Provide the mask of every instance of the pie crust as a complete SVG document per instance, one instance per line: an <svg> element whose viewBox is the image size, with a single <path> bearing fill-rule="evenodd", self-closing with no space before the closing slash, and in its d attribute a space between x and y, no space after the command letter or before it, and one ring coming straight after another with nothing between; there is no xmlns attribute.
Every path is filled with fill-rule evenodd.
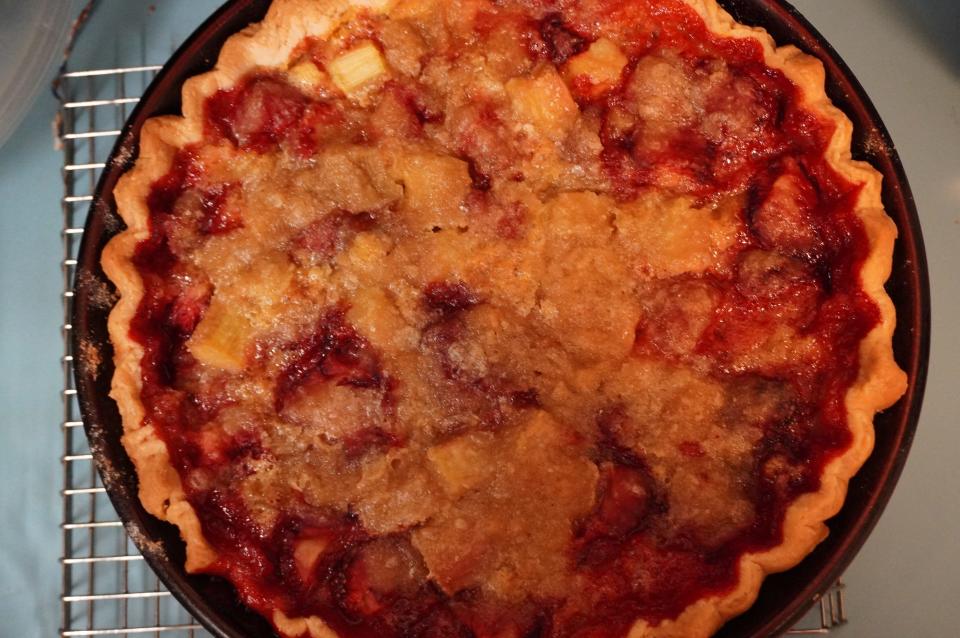
<svg viewBox="0 0 960 638"><path fill-rule="evenodd" d="M361 11L390 11L392 2L380 0L276 0L264 21L246 28L226 41L214 70L188 80L183 87L183 117L165 116L149 120L141 131L138 162L114 190L119 211L127 227L103 250L102 261L105 272L117 287L121 297L108 319L116 366L111 395L120 407L124 428L123 443L139 474L140 498L148 513L178 526L187 548L186 570L194 573L215 562L217 553L206 539L162 438L144 421L145 409L141 399L143 347L130 337L131 325L144 293L144 284L132 260L138 245L150 236L148 197L153 184L170 170L178 149L204 140L204 101L220 90L231 88L256 68L286 68L292 52L308 37L321 39ZM764 552L744 554L740 559L740 579L731 591L696 601L675 618L652 625L642 619L633 624L628 636L654 638L707 636L752 605L765 575L789 569L802 560L829 532L824 522L838 512L844 500L848 481L866 460L873 446L873 415L896 401L906 389L906 377L894 362L891 343L895 324L894 308L883 287L890 273L896 228L882 208L880 174L867 164L851 159L852 124L828 99L824 90L825 74L820 62L791 46L778 48L765 30L740 25L713 0L683 0L704 19L709 31L718 36L754 40L762 46L766 65L781 72L801 90L803 108L835 123L835 131L825 155L831 167L850 182L863 185L855 208L869 241L869 253L861 268L862 287L879 309L880 319L859 345L859 375L846 394L845 402L852 443L845 452L825 465L819 490L801 495L787 510L783 524L783 543ZM271 621L283 634L330 638L338 635L319 618L289 618L277 609Z"/></svg>

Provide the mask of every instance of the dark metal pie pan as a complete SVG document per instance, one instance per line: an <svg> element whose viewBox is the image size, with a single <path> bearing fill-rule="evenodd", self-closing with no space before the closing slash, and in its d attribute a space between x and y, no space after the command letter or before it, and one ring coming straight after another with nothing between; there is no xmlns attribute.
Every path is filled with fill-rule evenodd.
<svg viewBox="0 0 960 638"><path fill-rule="evenodd" d="M875 452L850 484L849 494L841 512L829 522L831 536L796 568L767 578L753 608L727 624L716 636L722 638L775 636L789 629L847 567L877 522L901 473L918 421L927 368L930 325L929 283L921 231L910 187L892 141L869 97L833 48L793 7L781 0L719 0L742 23L765 27L780 45L793 44L823 61L827 69L829 97L855 122L854 157L870 162L884 174L884 207L900 228L892 275L887 288L896 305L899 320L893 343L898 364L909 373L909 391L894 407L877 416ZM211 68L225 39L245 26L264 17L270 0L237 0L224 5L193 34L162 69L130 117L102 175L80 249L73 317L76 385L88 437L107 492L140 551L165 584L193 616L219 638L246 638L273 635L266 621L239 603L230 584L218 578L185 574L184 547L175 528L147 515L137 498L137 476L120 443L122 425L116 406L108 395L113 366L106 326L109 309L102 304L105 277L100 266L100 252L120 226L112 193L119 177L132 166L139 132L146 118L180 112L180 88L186 79ZM98 344L97 360L83 360L94 351L79 344Z"/></svg>

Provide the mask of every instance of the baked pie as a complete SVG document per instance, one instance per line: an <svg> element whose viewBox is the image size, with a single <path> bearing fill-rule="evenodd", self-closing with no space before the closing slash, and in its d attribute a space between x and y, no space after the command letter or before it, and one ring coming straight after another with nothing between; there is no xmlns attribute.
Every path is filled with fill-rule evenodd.
<svg viewBox="0 0 960 638"><path fill-rule="evenodd" d="M286 637L704 637L752 604L765 574L790 568L823 539L853 475L871 451L873 415L903 394L906 379L892 359L893 306L884 291L896 230L880 203L880 174L850 157L851 124L825 97L822 65L793 47L776 48L766 32L738 24L712 0L276 0L265 19L228 40L213 71L189 80L183 88L183 116L151 119L141 130L138 161L114 191L126 228L103 252L103 266L122 296L109 318L116 365L113 388L146 510L180 527L189 571L224 576L242 599Z"/></svg>

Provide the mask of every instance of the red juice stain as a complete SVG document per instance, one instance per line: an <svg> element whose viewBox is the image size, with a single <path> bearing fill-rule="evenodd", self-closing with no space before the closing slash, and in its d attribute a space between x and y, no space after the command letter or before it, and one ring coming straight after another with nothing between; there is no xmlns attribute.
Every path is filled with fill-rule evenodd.
<svg viewBox="0 0 960 638"><path fill-rule="evenodd" d="M243 226L239 211L228 206L228 198L231 192L238 186L234 184L221 184L205 190L202 194L201 205L202 215L199 228L200 232L205 235L219 235L228 233Z"/></svg>
<svg viewBox="0 0 960 638"><path fill-rule="evenodd" d="M690 458L699 458L705 456L705 451L699 442L694 441L683 441L678 446L681 453Z"/></svg>
<svg viewBox="0 0 960 638"><path fill-rule="evenodd" d="M299 387L314 377L338 383L363 388L389 388L388 379L382 368L379 356L368 341L356 332L354 328L346 322L346 310L342 308L333 308L323 314L313 334L290 347L299 354L279 375L275 390L275 409L280 412L289 396Z"/></svg>
<svg viewBox="0 0 960 638"><path fill-rule="evenodd" d="M205 101L205 133L209 139L224 139L241 149L261 153L275 152L284 144L301 157L308 157L316 151L315 134L320 127L338 125L342 119L340 111L332 104L313 100L292 86L281 77L268 74L253 74L234 87L219 91Z"/></svg>
<svg viewBox="0 0 960 638"><path fill-rule="evenodd" d="M426 286L423 293L423 303L429 309L445 319L450 318L477 305L480 301L479 297L462 281L435 281Z"/></svg>

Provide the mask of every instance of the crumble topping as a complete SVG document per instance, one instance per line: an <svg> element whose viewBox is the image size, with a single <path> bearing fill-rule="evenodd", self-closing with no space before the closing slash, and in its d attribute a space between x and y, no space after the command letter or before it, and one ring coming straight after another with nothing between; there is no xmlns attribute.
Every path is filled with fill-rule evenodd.
<svg viewBox="0 0 960 638"><path fill-rule="evenodd" d="M479 2L401 3L390 18L363 14L325 41L306 40L285 69L265 69L206 101L206 142L181 150L170 173L154 185L150 199L152 235L135 257L147 290L132 332L145 345L143 397L221 562L211 569L235 582L247 603L272 617L319 616L346 635L429 635L427 627L447 628L440 635L623 635L636 617L658 622L735 583L738 555L776 544L787 504L818 485L820 468L849 441L841 397L856 375L856 346L877 317L858 285L856 249L867 241L850 207L858 189L831 171L821 155L831 130L799 107L797 88L764 64L757 44L730 43L709 35L693 11L675 2L588 3L556 14L521 2Z"/></svg>

